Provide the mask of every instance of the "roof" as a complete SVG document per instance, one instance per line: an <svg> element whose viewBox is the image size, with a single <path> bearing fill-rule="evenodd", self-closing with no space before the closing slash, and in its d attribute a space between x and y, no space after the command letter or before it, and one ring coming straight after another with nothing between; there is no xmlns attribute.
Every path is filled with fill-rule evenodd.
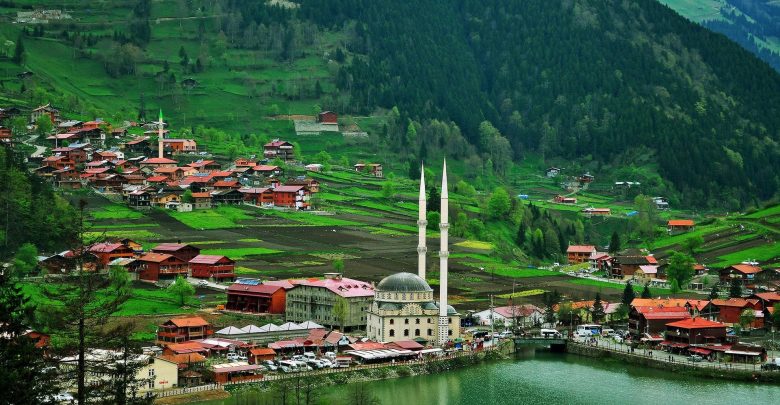
<svg viewBox="0 0 780 405"><path fill-rule="evenodd" d="M759 301L755 299L731 298L727 300L719 299L714 299L711 301L713 305L720 307L723 306L733 307L737 307L742 308L749 305L751 306L757 304Z"/></svg>
<svg viewBox="0 0 780 405"><path fill-rule="evenodd" d="M374 296L374 288L369 284L365 282L348 278L328 278L324 279L309 279L296 281L295 284L299 286L304 286L325 288L338 295L345 298Z"/></svg>
<svg viewBox="0 0 780 405"><path fill-rule="evenodd" d="M193 198L211 198L211 194L208 192L196 192L198 193L193 193L191 194Z"/></svg>
<svg viewBox="0 0 780 405"><path fill-rule="evenodd" d="M176 164L179 163L175 160L170 159L166 158L148 158L141 162L143 164Z"/></svg>
<svg viewBox="0 0 780 405"><path fill-rule="evenodd" d="M152 176L147 178L146 180L149 182L163 182L169 179L168 178L168 177L160 175L156 176Z"/></svg>
<svg viewBox="0 0 780 405"><path fill-rule="evenodd" d="M276 192L297 192L305 188L303 185L284 185L282 186L278 186L273 190Z"/></svg>
<svg viewBox="0 0 780 405"><path fill-rule="evenodd" d="M291 145L290 143L286 141L276 140L275 141L269 142L264 145L266 147L275 147L282 146L287 144Z"/></svg>
<svg viewBox="0 0 780 405"><path fill-rule="evenodd" d="M181 353L179 354L165 354L159 357L170 362L178 364L200 363L206 361L206 357L198 353Z"/></svg>
<svg viewBox="0 0 780 405"><path fill-rule="evenodd" d="M375 342L367 342L363 343L354 343L347 345L354 350L380 350L385 349L385 345L383 343Z"/></svg>
<svg viewBox="0 0 780 405"><path fill-rule="evenodd" d="M99 243L89 247L89 251L93 253L109 253L124 247L124 245L117 243Z"/></svg>
<svg viewBox="0 0 780 405"><path fill-rule="evenodd" d="M228 363L213 365L212 368L215 373L226 373L246 371L257 370L261 368L261 365L251 365L245 362L239 362L235 363Z"/></svg>
<svg viewBox="0 0 780 405"><path fill-rule="evenodd" d="M567 248L567 253L590 253L596 251L596 250L595 246L589 245L572 245Z"/></svg>
<svg viewBox="0 0 780 405"><path fill-rule="evenodd" d="M160 263L173 257L173 256L168 254L154 253L147 253L139 258L139 260L143 261Z"/></svg>
<svg viewBox="0 0 780 405"><path fill-rule="evenodd" d="M225 256L213 255L203 255L201 254L191 259L189 263L193 264L215 264L219 263L222 259L226 259L231 262L234 261Z"/></svg>
<svg viewBox="0 0 780 405"><path fill-rule="evenodd" d="M259 165L252 167L252 170L257 171L272 171L279 170L279 167L274 165Z"/></svg>
<svg viewBox="0 0 780 405"><path fill-rule="evenodd" d="M381 291L404 292L429 292L433 291L426 281L417 275L412 273L404 272L400 272L386 277L380 281L376 288L376 289Z"/></svg>
<svg viewBox="0 0 780 405"><path fill-rule="evenodd" d="M765 301L780 301L780 294L775 292L766 292L764 293L758 293L754 294L754 296L761 299Z"/></svg>
<svg viewBox="0 0 780 405"><path fill-rule="evenodd" d="M631 307L662 307L666 308L671 307L684 307L689 300L683 299L655 299L635 298L631 303Z"/></svg>
<svg viewBox="0 0 780 405"><path fill-rule="evenodd" d="M269 348L254 348L249 350L249 353L256 356L272 355L276 354L274 350Z"/></svg>
<svg viewBox="0 0 780 405"><path fill-rule="evenodd" d="M746 264L738 264L728 267L734 270L738 271L744 274L753 274L761 272L762 270L760 267Z"/></svg>
<svg viewBox="0 0 780 405"><path fill-rule="evenodd" d="M247 332L246 331L240 328L238 328L234 326L229 326L227 327L219 330L215 332L216 334L223 335L237 335L244 334Z"/></svg>
<svg viewBox="0 0 780 405"><path fill-rule="evenodd" d="M668 226L694 226L694 221L692 220L669 220L668 222Z"/></svg>
<svg viewBox="0 0 780 405"><path fill-rule="evenodd" d="M701 318L692 318L679 321L668 323L665 325L668 327L688 329L715 328L726 328L726 325L718 322L711 321Z"/></svg>
<svg viewBox="0 0 780 405"><path fill-rule="evenodd" d="M657 274L658 270L658 266L652 265L640 265L639 268L644 274Z"/></svg>
<svg viewBox="0 0 780 405"><path fill-rule="evenodd" d="M208 352L208 349L206 348L198 342L192 341L186 341L188 342L176 343L172 343L167 345L167 349L177 353L187 353Z"/></svg>
<svg viewBox="0 0 780 405"><path fill-rule="evenodd" d="M238 190L238 191L245 194L262 194L271 190L270 188L242 188Z"/></svg>
<svg viewBox="0 0 780 405"><path fill-rule="evenodd" d="M412 340L398 340L387 345L390 346L396 346L401 349L412 350L420 350L424 348L424 346L419 343Z"/></svg>
<svg viewBox="0 0 780 405"><path fill-rule="evenodd" d="M529 316L535 312L542 312L539 308L533 305L526 305L504 306L494 308L493 311L498 314L505 318L509 318L518 317L525 317Z"/></svg>
<svg viewBox="0 0 780 405"><path fill-rule="evenodd" d="M191 317L173 318L168 321L179 327L188 327L207 326L210 324L202 318L195 316L196 317Z"/></svg>
<svg viewBox="0 0 780 405"><path fill-rule="evenodd" d="M227 290L228 294L233 293L249 293L265 295L271 295L277 292L278 290L284 288L277 285L259 284L261 285L251 285L235 283L230 285Z"/></svg>
<svg viewBox="0 0 780 405"><path fill-rule="evenodd" d="M173 252L178 251L186 247L194 248L200 251L200 249L196 247L187 244L171 243L162 243L151 249L154 251L158 251Z"/></svg>

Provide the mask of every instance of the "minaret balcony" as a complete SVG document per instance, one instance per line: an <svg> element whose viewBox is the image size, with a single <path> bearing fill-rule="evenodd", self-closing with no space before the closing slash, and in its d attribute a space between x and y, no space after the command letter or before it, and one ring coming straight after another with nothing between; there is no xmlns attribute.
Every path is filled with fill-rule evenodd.
<svg viewBox="0 0 780 405"><path fill-rule="evenodd" d="M426 227L428 223L427 220L418 220L417 222L418 226L422 227Z"/></svg>
<svg viewBox="0 0 780 405"><path fill-rule="evenodd" d="M417 248L417 252L421 254L427 252L427 247L425 246L418 246Z"/></svg>
<svg viewBox="0 0 780 405"><path fill-rule="evenodd" d="M439 257L442 258L448 258L450 253L447 251L439 251Z"/></svg>
<svg viewBox="0 0 780 405"><path fill-rule="evenodd" d="M439 229L442 230L448 229L449 227L449 223L440 223L439 225Z"/></svg>

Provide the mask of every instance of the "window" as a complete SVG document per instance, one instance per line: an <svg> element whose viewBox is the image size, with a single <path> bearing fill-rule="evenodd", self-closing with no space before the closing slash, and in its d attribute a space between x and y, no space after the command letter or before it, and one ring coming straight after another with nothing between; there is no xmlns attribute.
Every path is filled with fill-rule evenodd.
<svg viewBox="0 0 780 405"><path fill-rule="evenodd" d="M428 318L427 321L428 324L431 324L432 322L431 318Z"/></svg>
<svg viewBox="0 0 780 405"><path fill-rule="evenodd" d="M415 324L419 324L418 325L420 324L420 319L418 318L416 319L415 320Z"/></svg>
<svg viewBox="0 0 780 405"><path fill-rule="evenodd" d="M415 329L415 336L420 336L420 329Z"/></svg>
<svg viewBox="0 0 780 405"><path fill-rule="evenodd" d="M404 336L409 336L409 329L404 329Z"/></svg>
<svg viewBox="0 0 780 405"><path fill-rule="evenodd" d="M432 334L432 329L428 329L427 331L427 335L430 336L432 336L433 332Z"/></svg>
<svg viewBox="0 0 780 405"><path fill-rule="evenodd" d="M452 331L450 328L448 331L448 336L451 336L452 335Z"/></svg>
<svg viewBox="0 0 780 405"><path fill-rule="evenodd" d="M395 333L393 329L390 329L389 334L390 337L394 337L395 335Z"/></svg>
<svg viewBox="0 0 780 405"><path fill-rule="evenodd" d="M407 324L409 324L409 320L407 317L405 320L404 318L404 323Z"/></svg>
<svg viewBox="0 0 780 405"><path fill-rule="evenodd" d="M390 319L390 320L389 324L392 325L394 325L394 319Z"/></svg>

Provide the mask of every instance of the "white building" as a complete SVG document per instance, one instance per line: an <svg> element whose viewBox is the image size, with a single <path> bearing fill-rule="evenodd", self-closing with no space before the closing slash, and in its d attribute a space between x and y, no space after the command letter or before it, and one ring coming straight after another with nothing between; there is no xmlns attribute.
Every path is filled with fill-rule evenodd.
<svg viewBox="0 0 780 405"><path fill-rule="evenodd" d="M516 319L516 326L523 328L528 328L537 325L541 325L544 321L544 311L536 306L528 304L529 305L504 306L486 310L474 313L473 316L480 325L488 326L492 324L509 325L512 323L512 319Z"/></svg>

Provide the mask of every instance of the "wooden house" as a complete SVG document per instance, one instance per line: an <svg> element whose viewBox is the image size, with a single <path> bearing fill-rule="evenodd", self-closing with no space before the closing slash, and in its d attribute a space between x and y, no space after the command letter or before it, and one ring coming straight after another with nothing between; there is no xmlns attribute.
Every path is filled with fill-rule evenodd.
<svg viewBox="0 0 780 405"><path fill-rule="evenodd" d="M198 255L189 261L192 277L196 278L213 279L218 281L231 280L235 279L235 262L226 256L210 255Z"/></svg>
<svg viewBox="0 0 780 405"><path fill-rule="evenodd" d="M137 259L140 263L139 268L139 279L154 282L164 278L170 279L175 278L179 275L186 277L188 273L188 269L187 262L169 254L155 253L148 253Z"/></svg>
<svg viewBox="0 0 780 405"><path fill-rule="evenodd" d="M243 312L256 313L266 313L283 314L285 311L286 290L282 286L276 285L261 284L258 280L253 280L242 279L228 287L226 309Z"/></svg>
<svg viewBox="0 0 780 405"><path fill-rule="evenodd" d="M193 245L177 243L163 243L156 246L152 250L152 252L172 255L185 262L188 262L200 254L201 249Z"/></svg>
<svg viewBox="0 0 780 405"><path fill-rule="evenodd" d="M194 316L190 317L173 318L158 326L157 339L157 344L166 345L172 343L179 343L199 339L205 339L211 336L213 333L211 326L206 320L200 317Z"/></svg>
<svg viewBox="0 0 780 405"><path fill-rule="evenodd" d="M670 234L674 234L686 232L690 231L695 230L695 224L693 220L669 220L667 224L667 232Z"/></svg>
<svg viewBox="0 0 780 405"><path fill-rule="evenodd" d="M88 251L96 256L98 260L98 264L100 268L106 268L110 262L117 258L132 258L134 255L134 251L130 248L120 243L98 243L90 247Z"/></svg>
<svg viewBox="0 0 780 405"><path fill-rule="evenodd" d="M268 159L272 159L279 158L285 161L295 160L294 150L294 146L289 142L276 139L264 145L264 157Z"/></svg>
<svg viewBox="0 0 780 405"><path fill-rule="evenodd" d="M572 245L567 248L567 256L569 264L576 264L583 263L589 260L592 253L596 252L595 246L589 245Z"/></svg>

